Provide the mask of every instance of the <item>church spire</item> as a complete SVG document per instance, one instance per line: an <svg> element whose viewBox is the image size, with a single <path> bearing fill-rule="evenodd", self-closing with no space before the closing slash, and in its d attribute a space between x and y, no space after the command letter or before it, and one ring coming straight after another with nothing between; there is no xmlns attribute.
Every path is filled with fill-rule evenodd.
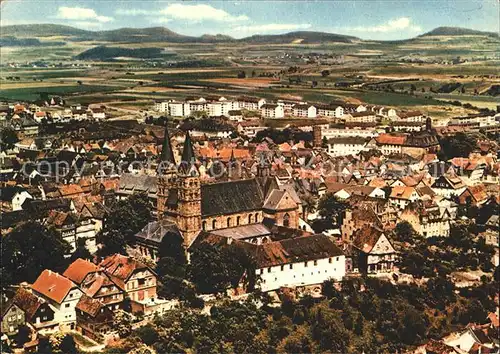
<svg viewBox="0 0 500 354"><path fill-rule="evenodd" d="M191 174L192 167L191 164L195 162L195 156L193 147L189 132L188 130L186 133L182 155L181 163L179 169L179 170L185 174Z"/></svg>
<svg viewBox="0 0 500 354"><path fill-rule="evenodd" d="M165 118L165 124L164 137L163 141L161 154L160 158L160 162L171 164L175 164L175 162L172 148L169 135L168 126L168 120L169 119Z"/></svg>

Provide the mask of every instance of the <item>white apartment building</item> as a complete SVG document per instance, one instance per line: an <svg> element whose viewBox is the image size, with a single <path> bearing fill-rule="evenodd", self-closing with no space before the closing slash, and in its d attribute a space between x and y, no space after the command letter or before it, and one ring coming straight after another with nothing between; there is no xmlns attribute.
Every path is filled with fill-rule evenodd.
<svg viewBox="0 0 500 354"><path fill-rule="evenodd" d="M279 118L284 118L284 108L282 105L276 104L265 104L260 107L261 112L261 116L264 118L272 118L270 119Z"/></svg>
<svg viewBox="0 0 500 354"><path fill-rule="evenodd" d="M315 106L306 104L299 104L293 106L293 114L295 117L308 118L316 118L317 114L317 110Z"/></svg>
<svg viewBox="0 0 500 354"><path fill-rule="evenodd" d="M328 127L326 128L322 128L321 133L322 131L322 138L325 137L328 139L339 137L357 137L370 138L375 137L379 135L376 129L369 129L355 128L351 129L345 128L332 128Z"/></svg>

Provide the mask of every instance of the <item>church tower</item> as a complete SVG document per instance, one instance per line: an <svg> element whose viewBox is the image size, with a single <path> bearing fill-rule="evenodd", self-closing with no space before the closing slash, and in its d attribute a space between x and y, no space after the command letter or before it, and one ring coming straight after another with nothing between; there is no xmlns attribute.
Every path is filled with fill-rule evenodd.
<svg viewBox="0 0 500 354"><path fill-rule="evenodd" d="M181 163L179 167L179 173L177 182L178 198L178 204L177 225L184 239L184 244L186 248L190 246L202 228L201 211L201 185L199 173L195 165L195 156L190 136L188 131L185 139Z"/></svg>
<svg viewBox="0 0 500 354"><path fill-rule="evenodd" d="M162 220L164 216L168 197L170 189L175 186L176 173L177 174L175 161L168 131L168 122L166 119L165 124L165 130L161 153L157 171L157 216L158 220Z"/></svg>

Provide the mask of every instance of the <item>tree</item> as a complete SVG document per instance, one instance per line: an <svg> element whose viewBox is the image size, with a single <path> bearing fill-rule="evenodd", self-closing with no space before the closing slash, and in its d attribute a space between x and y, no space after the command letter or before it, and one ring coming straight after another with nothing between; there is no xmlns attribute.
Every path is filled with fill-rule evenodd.
<svg viewBox="0 0 500 354"><path fill-rule="evenodd" d="M253 276L256 273L254 268L252 272L253 261L245 251L238 246L233 245L226 247L219 247L205 243L194 249L191 255L191 262L188 269L189 278L193 283L198 291L202 293L211 293L220 292L232 286L237 286L245 271L248 276L247 283L251 289L255 283Z"/></svg>
<svg viewBox="0 0 500 354"><path fill-rule="evenodd" d="M63 271L66 267L68 263L64 256L70 252L70 245L62 239L61 235L53 229L49 229L37 222L31 221L27 221L17 226L7 235L1 238L1 260L2 274L10 274L11 278L10 280L15 284L25 281L34 282L38 276L43 270L48 269L59 272Z"/></svg>
<svg viewBox="0 0 500 354"><path fill-rule="evenodd" d="M111 209L106 218L102 232L98 236L98 241L104 246L100 251L101 255L104 256L115 253L123 253L125 249L126 243L134 241L134 235L138 232L149 222L151 215L150 210L150 206L147 194L146 193L135 194L124 200L116 201L111 205Z"/></svg>
<svg viewBox="0 0 500 354"><path fill-rule="evenodd" d="M86 240L82 238L81 238L77 240L77 246L75 250L72 254L70 258L70 264L74 261L79 258L87 260L92 260L92 256L86 246Z"/></svg>
<svg viewBox="0 0 500 354"><path fill-rule="evenodd" d="M322 196L319 201L317 210L319 211L320 216L324 219L332 221L336 225L340 225L342 221L343 214L348 208L348 204L338 198L331 192L329 192Z"/></svg>
<svg viewBox="0 0 500 354"><path fill-rule="evenodd" d="M62 353L66 354L78 353L78 352L74 338L71 335L67 334L62 339L59 345L59 349Z"/></svg>
<svg viewBox="0 0 500 354"><path fill-rule="evenodd" d="M442 138L440 142L441 146L441 152L440 150L441 160L447 160L456 157L468 157L470 153L474 151L477 147L477 140L470 135L463 133L458 133L455 135Z"/></svg>
<svg viewBox="0 0 500 354"><path fill-rule="evenodd" d="M328 70L323 70L321 73L322 77L326 77L330 75L330 71Z"/></svg>
<svg viewBox="0 0 500 354"><path fill-rule="evenodd" d="M417 235L411 224L405 221L404 221L397 223L395 230L395 240L399 241L400 242L411 242Z"/></svg>
<svg viewBox="0 0 500 354"><path fill-rule="evenodd" d="M0 133L0 146L2 151L9 150L13 148L15 144L19 141L16 131L12 128L11 127L7 127L3 129L2 129Z"/></svg>
<svg viewBox="0 0 500 354"><path fill-rule="evenodd" d="M143 326L137 329L134 333L140 338L142 342L148 346L150 346L156 342L158 341L159 337L158 333L155 328L150 324L145 325L147 326Z"/></svg>

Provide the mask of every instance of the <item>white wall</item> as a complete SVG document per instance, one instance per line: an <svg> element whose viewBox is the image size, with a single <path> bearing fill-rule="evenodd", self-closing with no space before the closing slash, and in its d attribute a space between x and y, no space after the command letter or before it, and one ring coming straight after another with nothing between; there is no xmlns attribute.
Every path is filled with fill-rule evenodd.
<svg viewBox="0 0 500 354"><path fill-rule="evenodd" d="M286 264L256 270L257 277L260 277L260 287L263 292L279 289L281 287L292 287L319 284L330 278L340 281L346 275L345 264L345 255L321 259L314 261Z"/></svg>

